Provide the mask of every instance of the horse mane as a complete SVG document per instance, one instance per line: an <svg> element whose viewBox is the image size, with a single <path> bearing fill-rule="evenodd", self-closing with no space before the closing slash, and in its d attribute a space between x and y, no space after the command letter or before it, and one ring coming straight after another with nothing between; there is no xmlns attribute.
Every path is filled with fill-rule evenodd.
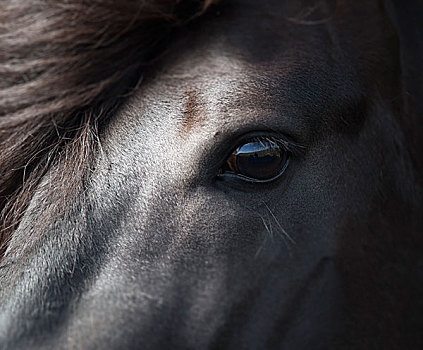
<svg viewBox="0 0 423 350"><path fill-rule="evenodd" d="M1 216L0 237L0 260L35 191L40 191L41 179L53 165L58 167L51 185L42 187L43 196L53 203L68 200L70 195L82 187L97 145L98 130L140 81L144 69L161 50L165 41L172 29L203 13L214 0L123 0L119 1L107 0L27 1L5 0L0 3L0 209Z"/></svg>

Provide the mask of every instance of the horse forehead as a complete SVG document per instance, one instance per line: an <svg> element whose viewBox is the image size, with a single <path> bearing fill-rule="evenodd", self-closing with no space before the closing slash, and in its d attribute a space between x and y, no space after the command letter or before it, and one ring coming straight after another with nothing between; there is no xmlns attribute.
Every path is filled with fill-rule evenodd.
<svg viewBox="0 0 423 350"><path fill-rule="evenodd" d="M355 6L352 1L319 1L312 0L294 1L258 1L243 0L230 2L196 27L182 33L168 50L169 54L161 61L160 69L161 83L168 88L173 86L176 79L180 85L187 84L187 90L195 90L191 83L208 87L226 79L225 84L242 81L243 87L251 93L256 91L258 80L260 86L269 85L280 78L288 77L292 72L301 68L308 70L304 75L312 75L325 74L323 67L329 61L344 65L344 69L348 70L349 63L347 57L349 50L368 48L373 40L377 47L378 34L383 26L376 28L369 28L370 33L366 37L366 42L360 43L360 33L363 28L356 19L358 11L364 15L371 13L376 23L379 12L370 5ZM165 79L169 79L169 85L165 84Z"/></svg>
<svg viewBox="0 0 423 350"><path fill-rule="evenodd" d="M252 25L234 26L232 20L223 20L221 24L212 22L210 28L199 38L197 32L192 32L172 45L165 56L147 75L145 83L140 93L148 104L155 103L159 95L175 97L179 97L185 100L183 108L187 117L200 114L198 104L214 98L229 108L237 107L241 104L245 107L253 106L257 103L274 103L276 96L271 92L277 90L295 74L300 75L309 75L315 61L325 62L328 56L323 52L319 51L311 53L306 50L300 50L291 44L299 41L283 30L278 29L279 41L275 41L273 36L276 31L256 31ZM250 43L244 46L238 46L234 41ZM315 70L312 74L321 76L319 70ZM263 46L258 53L256 45ZM166 102L162 98L161 103Z"/></svg>
<svg viewBox="0 0 423 350"><path fill-rule="evenodd" d="M204 102L217 101L226 108L239 107L255 109L259 106L273 108L272 104L300 106L306 110L306 103L319 107L319 100L329 94L340 101L345 97L354 98L360 94L360 81L371 81L381 69L372 57L386 57L383 51L376 55L384 37L385 24L380 21L381 11L375 2L357 5L351 1L265 1L261 2L244 0L230 2L193 29L183 32L171 46L154 71L154 78L144 85L144 91L151 91L151 98L142 93L148 103L153 103L160 95L162 105L167 104L163 96L169 96L170 106L177 96L182 103L180 108L189 121L187 129L192 129L192 121L198 120L201 115L200 105ZM375 23L366 24L368 31L364 36L362 26L356 18L360 15L372 14ZM353 59L359 53L360 59ZM376 69L369 69L372 64Z"/></svg>
<svg viewBox="0 0 423 350"><path fill-rule="evenodd" d="M234 5L226 5L192 28L177 35L164 56L146 74L143 85L129 105L140 115L166 115L167 120L182 120L184 133L189 134L196 130L195 126L202 123L208 125L224 122L236 127L238 122L233 115L253 120L261 116L263 123L271 115L287 116L283 128L293 132L297 124L302 130L313 121L304 117L311 114L317 122L319 114L335 120L329 122L338 123L338 113L328 113L352 101L361 99L363 82L373 81L385 64L364 57L385 57L384 53L374 56L384 28L377 20L381 12L375 8L373 3L357 6L352 2L339 0L334 8L331 1L322 2L268 1L259 2L246 0ZM362 41L356 12L362 13L371 12L376 22ZM359 51L361 59L353 59Z"/></svg>

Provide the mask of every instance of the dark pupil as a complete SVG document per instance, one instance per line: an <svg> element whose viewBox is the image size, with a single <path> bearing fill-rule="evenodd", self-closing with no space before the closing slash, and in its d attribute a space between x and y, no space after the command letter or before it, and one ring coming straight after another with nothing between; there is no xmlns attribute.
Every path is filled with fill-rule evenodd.
<svg viewBox="0 0 423 350"><path fill-rule="evenodd" d="M286 155L277 144L269 141L257 141L247 143L238 148L233 154L233 161L232 170L238 174L251 178L259 180L268 180L278 175L282 170L286 160Z"/></svg>

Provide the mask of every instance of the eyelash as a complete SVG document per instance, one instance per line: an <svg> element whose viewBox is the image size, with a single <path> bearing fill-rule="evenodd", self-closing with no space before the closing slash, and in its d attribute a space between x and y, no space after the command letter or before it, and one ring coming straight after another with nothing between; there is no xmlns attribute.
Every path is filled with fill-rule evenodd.
<svg viewBox="0 0 423 350"><path fill-rule="evenodd" d="M255 135L258 134L254 132L252 137L248 137L249 134L244 135L246 136L241 137L237 144L233 149L234 151L238 147L244 143L249 141L252 142L266 142L266 141L274 143L288 152L295 157L301 157L305 154L306 150L304 146L297 143L291 140L288 140L286 136L282 134L277 133L270 131L267 132L265 131L258 132L262 135Z"/></svg>

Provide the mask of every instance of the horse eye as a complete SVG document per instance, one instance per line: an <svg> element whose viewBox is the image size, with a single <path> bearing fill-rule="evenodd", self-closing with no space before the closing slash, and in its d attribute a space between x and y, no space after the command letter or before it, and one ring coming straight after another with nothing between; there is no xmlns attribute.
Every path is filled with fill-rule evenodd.
<svg viewBox="0 0 423 350"><path fill-rule="evenodd" d="M255 182L269 182L276 179L284 172L289 160L289 155L286 149L275 142L271 140L266 139L264 140L258 140L250 141L240 146L229 156L223 169L224 173L238 176L245 180Z"/></svg>

